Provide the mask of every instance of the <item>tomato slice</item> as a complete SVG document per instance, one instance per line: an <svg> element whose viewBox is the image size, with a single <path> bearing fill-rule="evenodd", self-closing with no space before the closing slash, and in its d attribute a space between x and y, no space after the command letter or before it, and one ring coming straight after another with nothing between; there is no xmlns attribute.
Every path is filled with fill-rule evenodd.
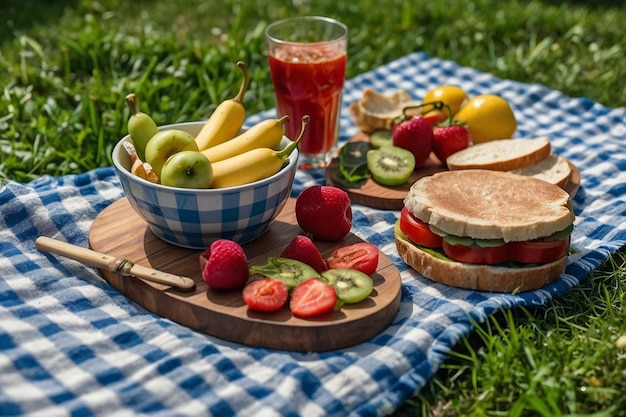
<svg viewBox="0 0 626 417"><path fill-rule="evenodd" d="M305 281L301 283L292 291L290 303L290 308L293 315L299 317L304 318L311 317L327 313L333 310L337 302L337 298L335 290L332 286L323 282L320 279L314 278Z"/></svg>
<svg viewBox="0 0 626 417"><path fill-rule="evenodd" d="M400 229L410 240L419 245L431 248L438 248L442 247L442 237L437 235L431 231L428 225L414 216L404 207L403 207L400 214L400 221L399 225Z"/></svg>
<svg viewBox="0 0 626 417"><path fill-rule="evenodd" d="M564 239L560 240L543 240L520 242L514 242L510 243L510 254L513 259L519 262L525 263L542 264L552 262L566 255L569 245L569 239Z"/></svg>
<svg viewBox="0 0 626 417"><path fill-rule="evenodd" d="M252 281L245 286L242 292L242 296L244 301L251 310L262 311L266 312L275 311L281 308L286 304L288 297L288 289L284 282L276 279L265 279Z"/></svg>
<svg viewBox="0 0 626 417"><path fill-rule="evenodd" d="M461 262L475 264L496 264L505 262L509 260L509 252L507 244L493 247L480 247L476 245L467 246L463 245L454 245L450 244L444 240L442 246L444 253L452 259Z"/></svg>
<svg viewBox="0 0 626 417"><path fill-rule="evenodd" d="M475 264L496 264L511 261L515 261L528 264L543 264L552 262L566 255L569 244L569 239L561 240L542 240L519 242L511 242L495 247L480 247L476 245L469 246L459 245L452 245L444 241L442 247L445 254L452 259L457 261Z"/></svg>
<svg viewBox="0 0 626 417"><path fill-rule="evenodd" d="M334 250L326 259L326 263L330 269L344 268L345 269L355 269L367 275L373 274L376 270L378 266L379 254L378 248L373 244L366 242L361 242L350 245L341 247Z"/></svg>

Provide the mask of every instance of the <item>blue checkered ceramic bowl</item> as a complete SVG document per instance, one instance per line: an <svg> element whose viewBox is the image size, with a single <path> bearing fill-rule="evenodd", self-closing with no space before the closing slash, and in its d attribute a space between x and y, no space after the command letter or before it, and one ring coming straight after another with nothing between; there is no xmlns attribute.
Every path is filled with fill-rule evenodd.
<svg viewBox="0 0 626 417"><path fill-rule="evenodd" d="M124 136L115 146L112 155L114 166L124 191L132 207L147 223L152 232L162 240L175 245L195 249L206 249L215 239L226 238L244 244L257 238L265 232L272 221L282 210L290 194L297 166L298 152L296 148L290 156L288 164L278 173L266 179L241 186L219 189L207 189L201 190L170 187L152 183L130 173L131 162L122 142L131 140L129 136ZM164 126L159 129L178 129L186 131L195 137L205 122L191 122ZM284 136L280 146L285 146L290 141Z"/></svg>

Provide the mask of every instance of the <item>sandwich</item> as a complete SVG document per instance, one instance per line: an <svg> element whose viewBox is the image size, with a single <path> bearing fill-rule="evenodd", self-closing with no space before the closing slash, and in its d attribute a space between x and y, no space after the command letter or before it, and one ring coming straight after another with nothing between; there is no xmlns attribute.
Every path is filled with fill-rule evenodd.
<svg viewBox="0 0 626 417"><path fill-rule="evenodd" d="M457 171L444 171L420 179L411 186L394 229L398 254L407 264L423 276L434 281L458 287L476 290L514 293L536 289L559 278L565 268L575 216L572 209L570 195L558 186L533 177L506 172L478 169L468 169Z"/></svg>
<svg viewBox="0 0 626 417"><path fill-rule="evenodd" d="M484 169L502 171L509 171L517 174L534 177L559 186L565 188L573 171L567 159L554 153L548 138L542 136L530 139L504 139L480 143L471 146L450 156L447 160L448 169L452 170L473 169Z"/></svg>

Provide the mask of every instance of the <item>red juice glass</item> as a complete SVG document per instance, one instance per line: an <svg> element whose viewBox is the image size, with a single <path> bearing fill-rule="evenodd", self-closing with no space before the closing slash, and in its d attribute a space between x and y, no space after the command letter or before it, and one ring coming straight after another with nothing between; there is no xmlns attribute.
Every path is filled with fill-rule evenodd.
<svg viewBox="0 0 626 417"><path fill-rule="evenodd" d="M343 87L345 79L347 59L347 27L342 23L330 18L314 16L306 16L285 19L270 24L265 31L270 73L275 91L278 116L289 115L289 120L285 127L285 135L293 140L299 135L302 127L302 117L307 114L310 119L300 143L300 155L299 168L304 169L325 167L330 161L338 138L339 122Z"/></svg>

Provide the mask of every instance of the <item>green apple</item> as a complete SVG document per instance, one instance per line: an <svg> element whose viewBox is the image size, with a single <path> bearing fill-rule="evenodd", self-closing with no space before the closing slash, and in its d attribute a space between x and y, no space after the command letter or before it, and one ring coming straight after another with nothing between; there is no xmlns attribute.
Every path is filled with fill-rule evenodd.
<svg viewBox="0 0 626 417"><path fill-rule="evenodd" d="M161 175L161 184L174 187L183 188L193 188L198 189L209 188L213 179L213 171L212 166L208 158L202 153L198 151L181 151L169 157L162 168Z"/></svg>
<svg viewBox="0 0 626 417"><path fill-rule="evenodd" d="M146 160L152 167L154 171L160 178L162 168L169 157L181 151L199 151L198 147L193 136L184 131L175 129L161 131L154 135L148 142L145 149L145 156Z"/></svg>

